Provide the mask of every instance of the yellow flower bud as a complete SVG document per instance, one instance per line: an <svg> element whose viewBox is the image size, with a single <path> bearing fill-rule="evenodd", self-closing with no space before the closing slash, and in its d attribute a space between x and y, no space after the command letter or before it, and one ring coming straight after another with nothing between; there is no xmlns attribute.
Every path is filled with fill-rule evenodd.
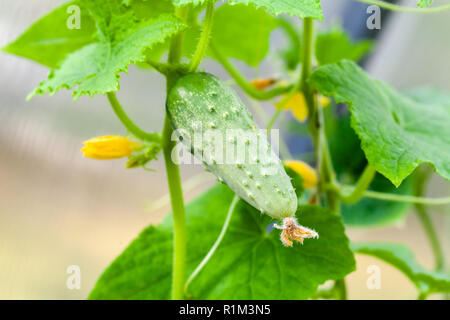
<svg viewBox="0 0 450 320"><path fill-rule="evenodd" d="M274 84L277 80L273 78L267 78L263 79L253 79L250 83L252 86L261 91Z"/></svg>
<svg viewBox="0 0 450 320"><path fill-rule="evenodd" d="M304 96L302 92L298 92L291 97L285 104L283 108L285 110L290 110L293 112L293 116L300 122L304 122L308 117L308 110L306 101ZM326 97L320 96L319 98L319 102L322 107L328 106L330 102L330 99ZM277 109L281 108L281 101L277 102L276 105Z"/></svg>
<svg viewBox="0 0 450 320"><path fill-rule="evenodd" d="M284 164L296 172L301 176L303 180L303 184L304 188L309 188L317 186L318 179L317 176L316 170L310 166L306 163L301 161L291 160L286 160L288 161L284 161Z"/></svg>
<svg viewBox="0 0 450 320"><path fill-rule="evenodd" d="M83 142L85 146L80 150L83 152L83 156L94 159L104 160L111 159L115 159L129 156L133 151L135 151L140 147L140 143L132 141L126 138L119 136L110 135L108 136L104 136L93 138Z"/></svg>
<svg viewBox="0 0 450 320"><path fill-rule="evenodd" d="M319 101L320 105L324 108L328 106L330 104L331 100L327 97L323 96L319 96Z"/></svg>

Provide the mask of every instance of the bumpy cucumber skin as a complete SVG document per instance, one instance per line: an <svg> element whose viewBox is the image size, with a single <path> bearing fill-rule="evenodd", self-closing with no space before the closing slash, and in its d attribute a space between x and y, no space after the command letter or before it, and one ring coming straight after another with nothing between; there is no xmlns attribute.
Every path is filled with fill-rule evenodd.
<svg viewBox="0 0 450 320"><path fill-rule="evenodd" d="M259 145L266 149L270 156L270 161L256 163L257 159L253 157L253 162L248 161L242 164L215 162L214 154L215 143L204 140L201 146L193 145L188 137L192 137L201 130L215 129L225 133L226 129L241 129L256 133L257 126L248 110L233 89L226 85L213 75L206 73L192 73L180 78L170 90L167 100L166 108L175 129L180 129L182 141L194 155L201 155L203 161L206 168L217 177L219 181L225 183L241 198L259 210L275 219L280 219L293 215L297 208L297 198L289 177L286 173L280 160L271 149L264 134L257 136ZM224 142L225 147L234 142L230 140ZM246 154L249 158L255 155Z"/></svg>

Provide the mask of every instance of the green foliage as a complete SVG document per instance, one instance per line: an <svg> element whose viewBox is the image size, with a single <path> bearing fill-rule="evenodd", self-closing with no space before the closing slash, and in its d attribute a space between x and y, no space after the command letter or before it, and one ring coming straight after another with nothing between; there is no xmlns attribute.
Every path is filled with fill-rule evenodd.
<svg viewBox="0 0 450 320"><path fill-rule="evenodd" d="M225 4L218 8L215 13L212 35L213 42L219 51L223 54L227 56L239 59L252 66L257 66L264 58L267 54L269 49L269 38L270 34L278 25L277 20L261 9L257 9L253 6L237 5L229 5Z"/></svg>
<svg viewBox="0 0 450 320"><path fill-rule="evenodd" d="M81 18L80 25L80 29L69 29L66 25L70 14L66 10L75 4L80 5L76 2L72 1L57 8L41 18L34 23L21 35L17 39L6 46L3 50L9 53L14 54L32 60L49 67L56 68L59 64L68 54L77 50L90 43L95 42L95 24L89 15L83 14L84 7L80 7Z"/></svg>
<svg viewBox="0 0 450 320"><path fill-rule="evenodd" d="M290 15L294 15L300 18L304 18L308 17L323 20L323 18L320 0L285 0L281 1L265 0L227 0L232 5L236 4L253 5L258 8L262 8L271 14L276 15L285 13ZM196 5L203 4L208 0L173 0L174 5L179 6L184 6L190 4Z"/></svg>
<svg viewBox="0 0 450 320"><path fill-rule="evenodd" d="M445 178L450 179L450 127L450 110L448 105L435 105L431 108L426 104L419 103L399 93L389 86L379 81L373 80L353 62L346 60L336 64L321 67L311 75L311 83L325 95L335 97L336 101L349 104L352 115L352 126L362 142L362 148L370 164L397 186L422 162L426 162L434 166L436 172Z"/></svg>
<svg viewBox="0 0 450 320"><path fill-rule="evenodd" d="M336 116L335 108L329 106L325 111L326 133L333 162L339 181L348 184L355 184L358 178L366 167L367 161L360 146L360 140L351 127L349 114L345 111L344 115ZM341 213L343 222L348 225L362 227L369 227L390 225L402 221L411 207L409 203L394 202L367 198L363 198L358 203L351 205L341 205ZM381 175L377 174L370 186L370 190L392 194L412 195L413 191L411 179L407 179L397 188L388 180Z"/></svg>
<svg viewBox="0 0 450 320"><path fill-rule="evenodd" d="M188 291L190 299L305 299L315 292L318 285L329 279L338 279L353 271L356 266L340 219L326 209L313 206L300 207L297 216L300 223L316 230L320 235L319 240L305 240L304 245L296 245L292 248L283 247L279 239L279 231L271 228L271 218L262 215L249 205L240 201L234 211L230 225L223 241L206 266L193 281ZM91 299L169 299L172 256L172 217L170 216L160 225L147 227L103 273L89 297ZM187 272L192 272L213 244L220 231L233 196L232 192L226 186L217 185L205 193L187 206L188 239L187 241L189 256Z"/></svg>
<svg viewBox="0 0 450 320"><path fill-rule="evenodd" d="M167 38L176 34L184 28L184 24L171 15L163 14L158 16L157 12L152 12L151 17L138 20L133 11L118 2L113 0L103 1L85 1L80 2L88 9L98 28L98 41L68 55L58 69L51 71L47 80L42 82L31 95L48 93L53 94L61 88L71 89L76 86L72 93L75 99L84 94L95 95L117 90L119 86L119 72L127 72L128 64L139 62L145 59L144 51L153 45L162 42Z"/></svg>
<svg viewBox="0 0 450 320"><path fill-rule="evenodd" d="M369 255L373 256L386 262L398 269L414 283L419 290L430 293L437 292L450 292L450 275L442 272L430 271L419 265L415 259L414 255L409 248L401 244L387 243L352 243L351 248L357 253Z"/></svg>
<svg viewBox="0 0 450 320"><path fill-rule="evenodd" d="M419 0L417 6L421 8L426 8L430 6L432 4L433 0Z"/></svg>
<svg viewBox="0 0 450 320"><path fill-rule="evenodd" d="M356 42L352 41L346 33L341 28L334 28L329 31L318 34L316 41L315 53L319 65L330 64L339 62L341 60L346 59L354 61L358 61L372 49L372 41L368 40Z"/></svg>

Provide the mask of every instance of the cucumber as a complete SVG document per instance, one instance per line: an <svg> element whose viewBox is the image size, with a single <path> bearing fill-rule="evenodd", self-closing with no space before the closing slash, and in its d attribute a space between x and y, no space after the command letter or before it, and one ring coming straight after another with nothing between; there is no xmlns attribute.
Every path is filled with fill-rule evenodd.
<svg viewBox="0 0 450 320"><path fill-rule="evenodd" d="M166 104L167 111L173 126L177 131L182 142L194 156L202 160L206 169L215 175L219 181L225 183L241 198L262 212L276 219L292 216L297 210L297 198L289 177L286 173L280 160L271 149L264 131L258 129L256 124L248 110L235 92L216 77L207 73L191 73L178 79L169 92ZM241 153L238 158L238 149Z"/></svg>

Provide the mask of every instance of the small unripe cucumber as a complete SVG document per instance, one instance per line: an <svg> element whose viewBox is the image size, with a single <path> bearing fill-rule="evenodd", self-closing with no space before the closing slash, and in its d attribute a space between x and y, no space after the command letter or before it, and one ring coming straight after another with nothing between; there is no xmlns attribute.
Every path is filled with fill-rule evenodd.
<svg viewBox="0 0 450 320"><path fill-rule="evenodd" d="M168 94L166 107L173 126L177 129L181 140L193 154L202 160L206 168L216 176L218 180L227 184L237 195L262 212L276 219L292 216L297 208L297 198L289 177L286 173L280 160L271 149L267 141L266 135L261 133L248 110L233 89L226 85L213 75L206 73L193 73L182 77L175 83ZM208 140L204 135L207 130L223 135L222 144L214 139ZM245 147L245 160L231 157L227 158L230 154L237 154L237 148ZM200 143L194 137L204 137ZM217 159L217 154L223 154L222 159Z"/></svg>

